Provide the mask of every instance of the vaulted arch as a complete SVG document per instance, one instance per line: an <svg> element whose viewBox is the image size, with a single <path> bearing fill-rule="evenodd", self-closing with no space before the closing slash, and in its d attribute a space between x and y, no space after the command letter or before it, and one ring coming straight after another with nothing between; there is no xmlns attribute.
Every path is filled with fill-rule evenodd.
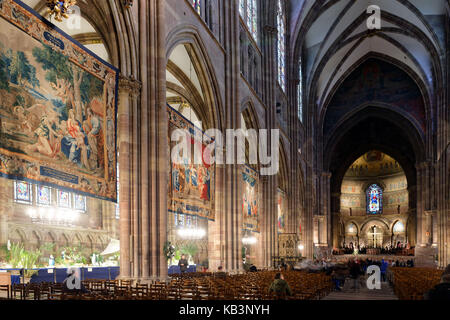
<svg viewBox="0 0 450 320"><path fill-rule="evenodd" d="M416 82L420 88L424 97L428 115L433 114L436 107L436 98L432 98L442 84L443 78L441 57L445 43L443 24L436 23L435 17L445 14L446 2L442 0L433 3L427 2L399 0L393 1L382 0L372 1L352 1L348 0L314 1L305 0L293 6L290 11L296 18L291 26L293 44L291 58L291 65L296 65L301 58L303 62L306 81L305 86L309 108L319 109L321 114L341 82L355 66L368 55L379 55L405 70ZM381 9L381 30L369 30L366 23L371 13L366 10L373 4Z"/></svg>
<svg viewBox="0 0 450 320"><path fill-rule="evenodd" d="M222 103L214 70L209 58L204 44L198 32L195 27L188 25L184 25L174 28L168 35L166 41L166 60L167 70L178 80L182 87L187 86L185 93L188 95L193 95L195 101L193 105L201 120L204 124L204 129L213 128L222 129L223 118ZM169 79L167 86L169 91L177 92ZM184 62L189 64L183 66L181 55L185 56ZM178 70L174 67L178 65Z"/></svg>

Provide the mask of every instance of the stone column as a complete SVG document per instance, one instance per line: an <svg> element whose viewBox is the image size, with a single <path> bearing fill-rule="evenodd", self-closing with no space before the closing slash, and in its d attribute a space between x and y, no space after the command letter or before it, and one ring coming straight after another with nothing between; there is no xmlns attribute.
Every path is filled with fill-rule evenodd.
<svg viewBox="0 0 450 320"><path fill-rule="evenodd" d="M13 211L11 207L13 191L11 186L14 185L12 181L5 178L0 178L0 198L2 201L0 208L0 245L6 244L8 240L8 221L10 220L9 216L13 214Z"/></svg>
<svg viewBox="0 0 450 320"><path fill-rule="evenodd" d="M166 279L168 274L168 266L163 250L167 235L167 199L169 156L167 145L168 125L165 82L166 78L166 54L164 30L165 22L165 0L154 0L148 3L149 10L141 15L141 23L145 21L148 27L146 35L147 45L142 50L148 53L140 59L146 57L147 73L141 81L148 84L147 95L147 101L142 101L141 115L148 114L148 121L145 125L148 130L143 130L148 136L148 144L144 149L148 149L148 154L143 153L141 158L142 174L148 175L148 179L143 179L143 183L147 180L148 190L144 190L141 204L143 213L142 220L142 233L143 271L142 276L143 280ZM145 41L140 44L145 46ZM149 161L148 165L144 164Z"/></svg>
<svg viewBox="0 0 450 320"><path fill-rule="evenodd" d="M450 147L447 146L447 149L443 153L439 163L437 172L438 172L437 190L439 190L437 204L438 208L437 213L437 228L438 230L437 235L439 267L444 269L450 262L450 196L449 198L450 190L449 172L450 168Z"/></svg>
<svg viewBox="0 0 450 320"><path fill-rule="evenodd" d="M421 164L416 165L417 173L417 188L416 186L417 194L416 218L417 232L417 246L421 247L426 246L425 230L425 221L424 214L425 206L423 193L424 181L424 166L425 165Z"/></svg>
<svg viewBox="0 0 450 320"><path fill-rule="evenodd" d="M266 23L262 29L261 47L263 52L263 59L262 64L263 70L263 98L267 107L265 119L266 129L270 130L276 128L276 92L277 75L276 66L276 58L275 51L277 40L277 30L274 26L276 21L264 21ZM264 226L263 235L265 248L264 249L264 265L268 267L272 266L273 256L277 255L278 244L277 223L277 175L263 177L263 205L264 211L262 211L264 222ZM268 152L280 152L277 150L271 150ZM262 16L268 16L264 12ZM268 141L268 147L270 147L270 141ZM268 10L266 5L265 10Z"/></svg>
<svg viewBox="0 0 450 320"><path fill-rule="evenodd" d="M2 212L0 212L0 245L3 245L7 243L8 239L8 218L6 214Z"/></svg>
<svg viewBox="0 0 450 320"><path fill-rule="evenodd" d="M225 235L225 214L223 210L225 201L224 184L224 165L216 164L215 173L215 184L216 186L214 194L215 214L215 221L208 221L208 251L209 269L212 271L216 271L219 266L224 266L224 251L226 240Z"/></svg>
<svg viewBox="0 0 450 320"><path fill-rule="evenodd" d="M339 236L340 224L340 215L341 217L340 209L340 205L341 193L332 193L330 199L331 197L330 205L333 210L334 211L330 212L330 216L332 220L332 246L335 248L339 248L341 244L341 240Z"/></svg>
<svg viewBox="0 0 450 320"><path fill-rule="evenodd" d="M218 172L222 184L215 184L219 189L219 194L222 199L216 208L220 211L220 224L222 239L221 237L223 267L225 271L234 272L239 272L243 269L241 254L242 243L241 242L242 223L241 208L242 180L240 176L240 166L235 164L236 158L233 164L228 164L223 167L219 167L220 172ZM224 21L223 22L226 27L224 31L224 47L226 52L224 69L225 73L225 98L224 102L225 109L223 121L224 129L232 129L241 128L240 123L240 103L238 82L240 71L239 38L239 9L236 1L222 1Z"/></svg>
<svg viewBox="0 0 450 320"><path fill-rule="evenodd" d="M433 211L427 210L424 212L423 223L424 221L423 229L425 234L425 238L424 243L426 246L431 246L432 244L432 240L433 228L432 223Z"/></svg>
<svg viewBox="0 0 450 320"><path fill-rule="evenodd" d="M304 226L302 226L302 231L304 235L304 256L309 259L313 259L314 249L314 203L312 193L316 191L313 191L313 186L312 179L313 171L308 164L306 168L305 178L306 182L305 191L305 207Z"/></svg>
<svg viewBox="0 0 450 320"><path fill-rule="evenodd" d="M277 213L273 208L273 204L275 200L274 194L276 194L276 190L273 189L273 176L262 176L260 180L261 184L261 201L262 205L260 219L261 235L260 233L261 244L258 252L260 256L259 262L261 267L268 267L272 266L273 256L277 255L277 241L278 241L276 217L275 214Z"/></svg>
<svg viewBox="0 0 450 320"><path fill-rule="evenodd" d="M321 176L320 198L321 200L321 210L320 214L326 217L326 226L325 230L326 234L326 242L328 246L332 246L332 227L330 201L330 186L331 172L323 172Z"/></svg>
<svg viewBox="0 0 450 320"><path fill-rule="evenodd" d="M167 138L168 134L165 79L166 55L164 33L164 12L165 0L139 0L139 48L140 82L143 83L139 102L129 98L129 91L123 90L120 96L124 102L120 115L121 121L119 125L123 131L120 135L120 145L119 149L120 159L121 258L121 277L133 279L144 282L156 279L166 279L168 269L163 250L167 235L167 179L168 161ZM127 80L121 81L124 85Z"/></svg>
<svg viewBox="0 0 450 320"><path fill-rule="evenodd" d="M261 176L260 181L260 205L259 209L260 215L260 229L261 231L259 236L259 240L257 252L258 253L257 260L257 267L262 268L267 267L270 262L270 258L267 253L270 248L269 237L266 231L268 227L268 217L269 216L265 215L266 211L266 207L267 203L266 204L265 198L267 194L267 176Z"/></svg>
<svg viewBox="0 0 450 320"><path fill-rule="evenodd" d="M137 97L140 93L141 83L135 79L128 77L122 75L119 80L119 103L117 124L118 126L118 137L117 141L119 154L118 158L119 164L119 207L120 217L119 221L120 225L120 242L121 246L120 263L120 278L124 279L128 279L132 276L131 269L131 265L133 261L133 248L130 241L133 238L131 233L133 220L132 213L133 198L132 189L133 171L132 164L132 159L136 157L133 154L133 117L135 109L137 106Z"/></svg>

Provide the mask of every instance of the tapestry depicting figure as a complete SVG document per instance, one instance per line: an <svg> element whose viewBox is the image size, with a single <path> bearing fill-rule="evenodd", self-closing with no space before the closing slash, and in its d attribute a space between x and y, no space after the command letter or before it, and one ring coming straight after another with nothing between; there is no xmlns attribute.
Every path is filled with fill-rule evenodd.
<svg viewBox="0 0 450 320"><path fill-rule="evenodd" d="M169 197L168 210L173 213L197 216L214 220L214 203L213 199L214 181L214 165L210 165L203 156L206 146L203 142L203 132L195 126L174 109L169 106L167 108L169 123L169 154L177 142L170 139L174 130L179 129L186 129L188 146L191 148L190 158L185 157L181 164L172 162L169 157L169 166L170 170L169 177ZM195 160L196 153L193 151L196 149L200 151L201 160Z"/></svg>
<svg viewBox="0 0 450 320"><path fill-rule="evenodd" d="M278 189L277 195L277 199L278 219L278 233L284 233L285 231L285 222L286 202L286 196L285 192L280 189Z"/></svg>
<svg viewBox="0 0 450 320"><path fill-rule="evenodd" d="M109 200L116 201L116 95L118 70L94 55L61 31L43 19L19 1L0 0L0 173L9 178L36 181L44 185L54 185L86 195Z"/></svg>
<svg viewBox="0 0 450 320"><path fill-rule="evenodd" d="M243 229L251 231L259 232L259 219L258 204L259 200L258 198L259 190L258 192L259 184L259 174L255 171L249 167L245 166L242 173L243 185L242 184L243 200L242 204L243 218Z"/></svg>

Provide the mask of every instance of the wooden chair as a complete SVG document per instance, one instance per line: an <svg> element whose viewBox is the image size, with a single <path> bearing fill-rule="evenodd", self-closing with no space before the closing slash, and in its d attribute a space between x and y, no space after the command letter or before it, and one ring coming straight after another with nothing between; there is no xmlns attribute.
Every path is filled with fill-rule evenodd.
<svg viewBox="0 0 450 320"><path fill-rule="evenodd" d="M6 295L8 296L5 298L9 300L11 297L10 298L11 287L10 285L0 285L0 292L4 292L8 293Z"/></svg>

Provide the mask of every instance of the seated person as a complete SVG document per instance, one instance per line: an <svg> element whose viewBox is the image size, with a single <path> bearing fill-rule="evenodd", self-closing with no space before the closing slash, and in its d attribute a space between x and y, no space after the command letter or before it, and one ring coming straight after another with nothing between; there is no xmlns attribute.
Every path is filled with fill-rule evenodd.
<svg viewBox="0 0 450 320"><path fill-rule="evenodd" d="M426 293L424 295L424 299L427 300L441 300L450 301L450 264L449 264L444 272L441 277L441 283L437 285Z"/></svg>
<svg viewBox="0 0 450 320"><path fill-rule="evenodd" d="M184 254L182 254L180 259L178 265L180 268L180 270L181 274L187 273L186 272L187 270L189 265L187 260Z"/></svg>
<svg viewBox="0 0 450 320"><path fill-rule="evenodd" d="M289 284L285 281L283 276L281 273L277 273L274 280L271 285L269 289L269 293L270 293L274 292L277 296L278 299L286 299L286 295L287 295L291 296L292 294L291 288L290 288Z"/></svg>
<svg viewBox="0 0 450 320"><path fill-rule="evenodd" d="M226 273L223 271L223 267L221 266L218 267L218 272L216 272L215 276L217 277L224 278L226 277Z"/></svg>

